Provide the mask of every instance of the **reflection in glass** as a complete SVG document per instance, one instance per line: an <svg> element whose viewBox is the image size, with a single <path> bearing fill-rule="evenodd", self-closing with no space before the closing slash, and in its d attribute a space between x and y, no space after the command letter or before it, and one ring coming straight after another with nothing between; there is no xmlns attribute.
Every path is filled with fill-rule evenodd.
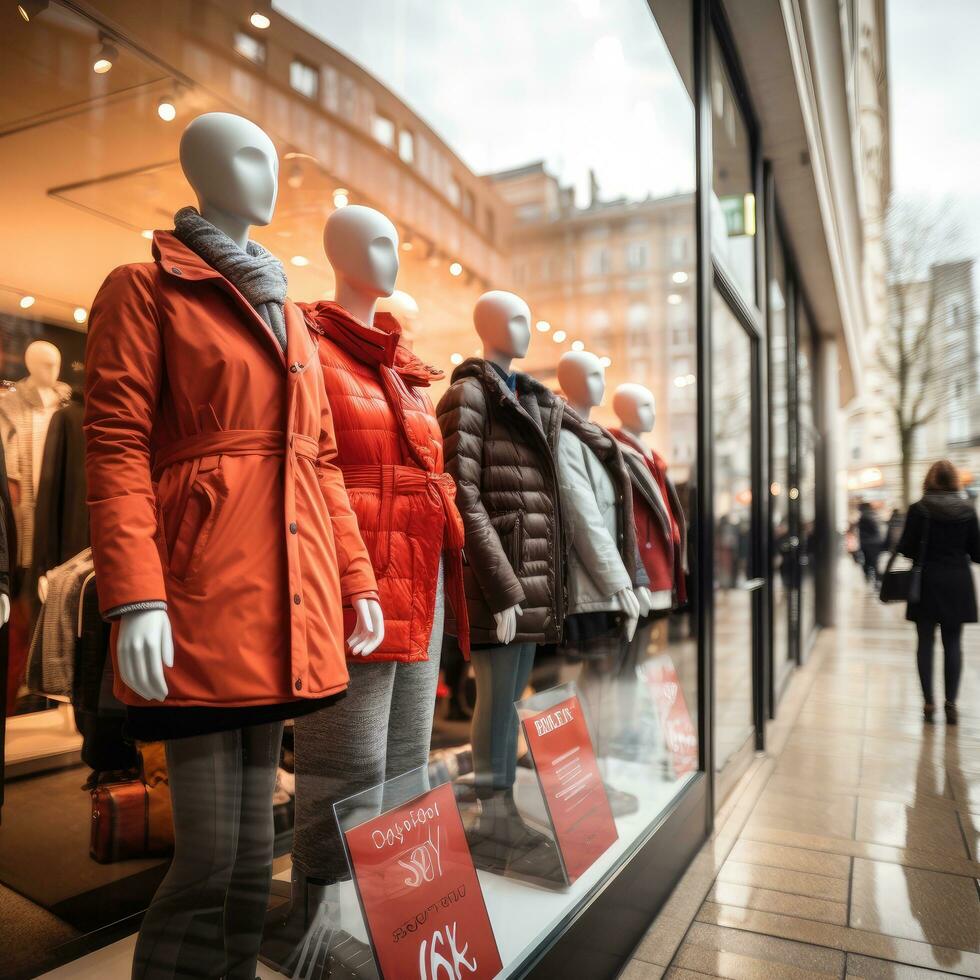
<svg viewBox="0 0 980 980"><path fill-rule="evenodd" d="M715 768L720 772L753 732L752 644L753 640L752 593L745 589L750 573L752 526L751 341L720 295L715 291L712 300L712 353L713 375L712 395L715 588L714 599L715 738Z"/></svg>
<svg viewBox="0 0 980 980"><path fill-rule="evenodd" d="M800 301L797 306L798 328L798 383L797 387L799 430L799 488L800 586L800 614L801 654L806 652L813 637L816 625L815 563L816 537L815 533L816 511L815 497L816 481L816 455L818 448L818 437L815 421L812 381L815 362L812 330L804 304Z"/></svg>
<svg viewBox="0 0 980 980"><path fill-rule="evenodd" d="M754 191L751 144L745 119L734 93L734 88L717 38L713 34L710 49L712 128L712 154L711 237L714 257L738 284L751 303L756 299L755 268L756 205Z"/></svg>

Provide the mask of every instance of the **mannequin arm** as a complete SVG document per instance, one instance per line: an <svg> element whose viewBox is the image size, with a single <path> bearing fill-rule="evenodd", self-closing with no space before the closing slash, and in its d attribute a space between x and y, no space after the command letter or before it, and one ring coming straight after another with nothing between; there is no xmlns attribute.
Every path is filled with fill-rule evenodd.
<svg viewBox="0 0 980 980"><path fill-rule="evenodd" d="M356 619L355 627L347 641L351 653L356 656L367 656L374 652L383 641L385 632L382 609L377 599L357 598L353 602Z"/></svg>
<svg viewBox="0 0 980 980"><path fill-rule="evenodd" d="M99 585L100 608L103 613L138 602L167 599L160 557L155 538L157 530L156 501L151 479L149 447L162 376L162 348L150 270L134 265L113 270L101 288L92 306L86 353L86 407L85 411L86 465L92 549Z"/></svg>
<svg viewBox="0 0 980 980"><path fill-rule="evenodd" d="M558 451L558 469L570 542L577 552L595 582L609 597L628 590L632 596L632 584L616 543L610 535L602 518L585 464L581 442L573 435L564 429L559 436Z"/></svg>
<svg viewBox="0 0 980 980"><path fill-rule="evenodd" d="M490 608L494 613L508 611L524 602L526 597L482 500L481 490L484 422L488 411L484 391L478 381L468 379L452 385L439 403L437 414L444 439L445 469L453 476L457 487L456 502L465 526L465 551L468 563Z"/></svg>
<svg viewBox="0 0 980 980"><path fill-rule="evenodd" d="M345 604L356 604L355 595L366 593L377 594L378 588L370 558L351 507L341 470L331 462L337 455L336 443L329 405L325 391L321 391L321 424L317 469L320 486L331 520L337 554L342 596Z"/></svg>
<svg viewBox="0 0 980 980"><path fill-rule="evenodd" d="M124 684L141 697L147 700L164 701L168 693L168 687L165 679L164 668L173 668L174 654L170 621L166 612L159 610L126 613L121 617L116 649L120 677Z"/></svg>
<svg viewBox="0 0 980 980"><path fill-rule="evenodd" d="M639 616L647 616L653 608L653 599L652 594L649 588L645 586L638 586L635 592L636 597L639 603Z"/></svg>

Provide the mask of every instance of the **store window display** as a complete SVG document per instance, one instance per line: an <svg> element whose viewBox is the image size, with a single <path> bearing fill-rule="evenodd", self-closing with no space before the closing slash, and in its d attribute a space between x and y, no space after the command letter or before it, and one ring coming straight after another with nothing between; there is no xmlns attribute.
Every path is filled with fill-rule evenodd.
<svg viewBox="0 0 980 980"><path fill-rule="evenodd" d="M271 220L278 186L278 158L273 143L259 127L241 117L215 112L194 119L181 138L180 163L200 205L177 213L174 231L154 233L154 263L118 267L107 279L93 305L88 347L85 426L92 539L101 610L113 623L116 693L128 706L128 726L133 737L166 742L175 835L175 857L142 922L133 975L152 977L192 971L253 978L271 876L273 829L271 804L284 719L324 707L347 686L342 604L358 607L350 646L369 651L378 644L377 584L339 473L316 347L300 311L287 300L282 264L249 238L249 226Z"/></svg>

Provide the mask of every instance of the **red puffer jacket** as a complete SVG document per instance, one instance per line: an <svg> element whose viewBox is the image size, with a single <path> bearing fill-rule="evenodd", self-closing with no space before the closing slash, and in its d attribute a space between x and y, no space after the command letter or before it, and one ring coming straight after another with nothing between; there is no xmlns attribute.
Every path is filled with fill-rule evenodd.
<svg viewBox="0 0 980 980"><path fill-rule="evenodd" d="M445 548L446 596L457 616L467 614L462 591L463 525L455 505L455 484L443 470L442 437L430 399L423 389L442 373L424 364L400 343L401 326L390 314L378 313L370 327L354 319L346 310L331 301L301 306L311 328L320 335L319 352L338 450L336 463L342 471L352 507L374 567L385 621L385 639L370 657L357 657L357 661L426 661L434 614L440 555Z"/></svg>

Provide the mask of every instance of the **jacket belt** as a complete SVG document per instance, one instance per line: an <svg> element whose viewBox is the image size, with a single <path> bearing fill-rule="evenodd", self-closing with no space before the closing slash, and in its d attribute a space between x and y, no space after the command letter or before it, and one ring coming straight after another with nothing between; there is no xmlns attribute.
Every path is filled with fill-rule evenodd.
<svg viewBox="0 0 980 980"><path fill-rule="evenodd" d="M202 433L174 441L159 450L156 454L153 466L153 475L156 480L165 468L178 463L214 455L242 455L281 456L286 454L287 442L284 432L277 430L242 429L229 429ZM288 444L296 454L316 460L318 449L317 440L297 432L289 437Z"/></svg>
<svg viewBox="0 0 980 980"><path fill-rule="evenodd" d="M381 575L390 563L392 519L395 494L426 493L435 505L442 508L445 518L444 545L449 552L446 580L447 593L456 617L460 650L469 659L469 626L463 579L462 550L465 539L464 525L455 504L455 484L450 474L428 472L417 467L392 464L358 465L342 467L345 484L348 488L378 490L382 497L381 504L385 515L382 522L386 551L382 566L374 570Z"/></svg>

